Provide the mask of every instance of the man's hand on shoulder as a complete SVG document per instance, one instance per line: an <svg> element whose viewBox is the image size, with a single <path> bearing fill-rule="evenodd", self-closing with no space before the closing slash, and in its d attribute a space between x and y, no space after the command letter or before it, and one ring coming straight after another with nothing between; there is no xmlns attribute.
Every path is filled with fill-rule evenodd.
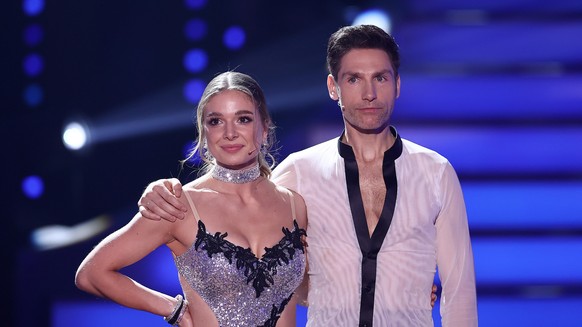
<svg viewBox="0 0 582 327"><path fill-rule="evenodd" d="M139 211L143 217L153 220L159 220L163 219L173 222L177 219L183 219L187 210L184 204L179 199L183 194L182 185L179 180L175 178L170 179L160 179L149 184L146 188L138 202Z"/></svg>

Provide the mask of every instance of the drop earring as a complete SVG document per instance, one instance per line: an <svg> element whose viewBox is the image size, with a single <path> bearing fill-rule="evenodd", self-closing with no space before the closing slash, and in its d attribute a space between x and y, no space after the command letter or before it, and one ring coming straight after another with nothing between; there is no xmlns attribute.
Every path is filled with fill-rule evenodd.
<svg viewBox="0 0 582 327"><path fill-rule="evenodd" d="M214 157L212 155L209 151L208 149L206 140L204 140L203 147L202 145L201 152L202 156L208 161L213 161Z"/></svg>
<svg viewBox="0 0 582 327"><path fill-rule="evenodd" d="M261 143L260 152L263 156L264 158L267 155L268 151L268 143L265 141L262 145Z"/></svg>

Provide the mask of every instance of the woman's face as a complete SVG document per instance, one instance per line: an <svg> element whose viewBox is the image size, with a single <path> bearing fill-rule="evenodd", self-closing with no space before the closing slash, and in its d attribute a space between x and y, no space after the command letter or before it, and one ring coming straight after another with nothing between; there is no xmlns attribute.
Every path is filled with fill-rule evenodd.
<svg viewBox="0 0 582 327"><path fill-rule="evenodd" d="M242 169L253 165L257 162L257 158L261 145L267 136L261 117L253 101L244 93L234 90L225 90L213 96L204 108L203 123L208 149L219 165L231 169Z"/></svg>

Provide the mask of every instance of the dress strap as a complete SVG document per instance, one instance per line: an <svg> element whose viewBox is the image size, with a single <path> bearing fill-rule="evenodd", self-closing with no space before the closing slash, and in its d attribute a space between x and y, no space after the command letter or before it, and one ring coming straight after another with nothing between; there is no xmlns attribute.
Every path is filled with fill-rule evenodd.
<svg viewBox="0 0 582 327"><path fill-rule="evenodd" d="M291 208L293 221L297 220L296 219L296 210L295 205L293 192L289 190L288 189L289 195L289 196L291 204Z"/></svg>
<svg viewBox="0 0 582 327"><path fill-rule="evenodd" d="M200 221L200 218L197 210L188 192L184 192L184 193L192 211L196 220L196 222Z"/></svg>

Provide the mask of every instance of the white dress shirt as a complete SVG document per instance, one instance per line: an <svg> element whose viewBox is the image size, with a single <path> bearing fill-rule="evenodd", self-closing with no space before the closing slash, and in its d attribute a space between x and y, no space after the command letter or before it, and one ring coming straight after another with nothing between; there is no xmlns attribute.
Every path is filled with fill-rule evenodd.
<svg viewBox="0 0 582 327"><path fill-rule="evenodd" d="M385 164L389 155L397 186L392 211L386 210L388 231L379 244L377 255L369 256L360 246L356 225L349 199L344 151L351 149L336 138L292 154L277 166L272 176L274 182L300 193L306 202L308 217L307 237L310 286L308 296L308 327L348 326L398 326L433 326L430 293L437 267L442 286L441 306L442 326L477 327L477 316L474 265L465 207L461 189L456 173L446 158L433 151L401 138L392 130L397 137L395 145L385 153ZM364 262L370 261L369 257L374 261L372 277L368 268L363 270ZM369 317L366 321L366 309Z"/></svg>

